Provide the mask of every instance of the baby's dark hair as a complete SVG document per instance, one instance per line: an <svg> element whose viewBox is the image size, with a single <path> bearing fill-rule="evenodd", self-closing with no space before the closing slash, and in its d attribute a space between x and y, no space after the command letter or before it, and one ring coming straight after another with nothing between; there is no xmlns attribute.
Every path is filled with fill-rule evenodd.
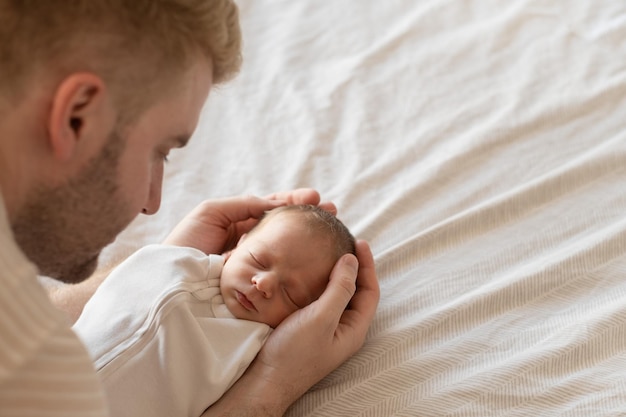
<svg viewBox="0 0 626 417"><path fill-rule="evenodd" d="M276 208L265 213L257 226L260 226L267 220L281 213L288 213L301 214L307 225L313 231L318 232L329 238L334 247L335 254L337 259L347 253L356 254L355 238L344 224L333 214L315 205L288 205Z"/></svg>

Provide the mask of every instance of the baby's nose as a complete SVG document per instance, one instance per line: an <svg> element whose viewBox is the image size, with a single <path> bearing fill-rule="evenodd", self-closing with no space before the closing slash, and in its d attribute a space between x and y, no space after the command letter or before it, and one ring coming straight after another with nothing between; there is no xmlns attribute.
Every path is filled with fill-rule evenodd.
<svg viewBox="0 0 626 417"><path fill-rule="evenodd" d="M268 274L264 274L262 275L257 275L252 278L252 283L256 288L256 289L262 293L265 298L271 298L273 291L274 281L272 277Z"/></svg>

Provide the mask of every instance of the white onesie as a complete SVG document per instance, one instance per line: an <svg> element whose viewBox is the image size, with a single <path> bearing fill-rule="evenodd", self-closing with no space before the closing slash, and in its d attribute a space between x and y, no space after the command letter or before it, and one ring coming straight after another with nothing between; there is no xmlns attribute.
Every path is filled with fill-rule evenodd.
<svg viewBox="0 0 626 417"><path fill-rule="evenodd" d="M219 279L224 261L220 255L207 255L196 249L152 244L139 250L116 268L97 290L86 306L73 328L87 346L104 387L112 416L184 416L197 417L214 402L240 377L259 351L272 329L266 324L236 319L227 308L219 291Z"/></svg>

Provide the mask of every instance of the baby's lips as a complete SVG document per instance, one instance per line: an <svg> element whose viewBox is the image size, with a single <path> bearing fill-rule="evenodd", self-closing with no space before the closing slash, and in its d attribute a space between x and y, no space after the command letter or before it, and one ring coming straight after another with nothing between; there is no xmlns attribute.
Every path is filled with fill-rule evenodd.
<svg viewBox="0 0 626 417"><path fill-rule="evenodd" d="M242 293L238 291L236 291L236 297L238 301L246 310L251 311L258 312L258 311L252 302Z"/></svg>

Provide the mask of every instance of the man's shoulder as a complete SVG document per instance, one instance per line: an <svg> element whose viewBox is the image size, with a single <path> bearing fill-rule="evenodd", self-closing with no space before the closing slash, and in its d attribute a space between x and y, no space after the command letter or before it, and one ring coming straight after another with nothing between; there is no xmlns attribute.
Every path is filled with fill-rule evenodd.
<svg viewBox="0 0 626 417"><path fill-rule="evenodd" d="M27 264L17 265L13 262L10 267L0 269L0 332L3 342L0 359L0 415L21 415L27 409L30 414L43 416L64 414L107 415L103 394L88 353L69 325L66 316L53 306L44 289L37 280L36 270ZM6 259L0 259L0 264L7 265Z"/></svg>

